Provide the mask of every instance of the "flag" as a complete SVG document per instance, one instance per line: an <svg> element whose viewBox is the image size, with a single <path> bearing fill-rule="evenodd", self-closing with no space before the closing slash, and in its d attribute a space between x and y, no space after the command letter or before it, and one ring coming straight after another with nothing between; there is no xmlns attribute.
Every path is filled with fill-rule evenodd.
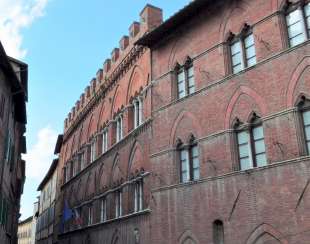
<svg viewBox="0 0 310 244"><path fill-rule="evenodd" d="M63 221L65 222L71 219L73 215L73 213L71 209L69 208L68 203L69 202L65 201L63 215Z"/></svg>
<svg viewBox="0 0 310 244"><path fill-rule="evenodd" d="M60 227L60 232L63 233L65 228L65 222L66 222L72 218L73 214L72 210L69 208L67 200L66 202L65 200L63 212L62 219Z"/></svg>
<svg viewBox="0 0 310 244"><path fill-rule="evenodd" d="M81 227L83 223L83 221L77 208L76 207L73 211L73 215L74 221L77 226Z"/></svg>

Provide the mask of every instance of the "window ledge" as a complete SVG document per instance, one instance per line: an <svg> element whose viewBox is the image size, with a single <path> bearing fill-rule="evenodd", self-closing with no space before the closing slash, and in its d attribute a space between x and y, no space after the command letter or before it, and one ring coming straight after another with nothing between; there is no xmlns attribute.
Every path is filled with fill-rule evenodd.
<svg viewBox="0 0 310 244"><path fill-rule="evenodd" d="M224 83L228 82L235 77L236 77L240 76L249 71L267 63L274 59L276 59L282 56L283 55L290 53L309 44L310 44L310 39L307 40L293 47L291 47L285 48L278 52L268 57L258 61L257 62L256 64L250 67L245 68L239 72L235 74L228 74L226 75L222 78L214 81L210 81L210 84L208 84L195 91L195 92L184 97L179 99L175 99L162 106L156 109L151 113L153 114L157 113L169 108L174 105L184 101L186 99L196 95L207 91L212 88L221 84ZM155 81L152 82L155 83Z"/></svg>
<svg viewBox="0 0 310 244"><path fill-rule="evenodd" d="M124 137L118 142L112 145L108 150L97 157L94 161L90 163L82 170L73 177L69 179L66 183L62 184L61 188L63 188L68 185L77 178L89 169L91 168L99 162L105 157L117 150L127 143L127 141L131 138L136 137L140 134L148 127L152 120L151 118L150 118L146 120L140 125L136 128L131 131ZM69 161L72 159L68 160Z"/></svg>
<svg viewBox="0 0 310 244"><path fill-rule="evenodd" d="M146 215L151 213L151 211L149 208L138 212L132 213L118 217L119 218L110 219L106 221L97 223L87 226L81 227L83 228L78 228L74 230L72 230L59 234L59 236L63 236L90 229L95 228L101 226L107 225L115 222L119 222L122 221L135 217Z"/></svg>
<svg viewBox="0 0 310 244"><path fill-rule="evenodd" d="M172 189L177 188L179 188L191 186L195 184L198 184L206 182L213 181L239 175L250 175L260 171L268 170L269 169L283 166L296 163L301 163L310 160L310 156L304 156L300 157L283 161L276 162L265 165L267 166L258 167L240 171L234 171L224 174L221 175L204 178L195 181L191 181L184 183L180 183L161 187L151 190L154 192L158 192Z"/></svg>

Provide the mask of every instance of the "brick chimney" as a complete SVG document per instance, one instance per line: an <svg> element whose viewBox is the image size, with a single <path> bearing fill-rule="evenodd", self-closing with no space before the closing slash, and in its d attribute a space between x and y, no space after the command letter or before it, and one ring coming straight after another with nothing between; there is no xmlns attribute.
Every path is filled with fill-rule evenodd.
<svg viewBox="0 0 310 244"><path fill-rule="evenodd" d="M160 25L163 21L163 14L162 9L159 8L151 5L149 4L147 4L141 12L140 14L141 22L144 31L150 31L154 29L156 27Z"/></svg>

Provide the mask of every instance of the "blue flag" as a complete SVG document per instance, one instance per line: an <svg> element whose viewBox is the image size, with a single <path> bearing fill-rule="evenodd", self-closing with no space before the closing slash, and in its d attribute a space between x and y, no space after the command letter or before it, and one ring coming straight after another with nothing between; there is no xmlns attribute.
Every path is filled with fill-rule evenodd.
<svg viewBox="0 0 310 244"><path fill-rule="evenodd" d="M72 209L70 209L67 201L65 201L63 212L62 219L60 226L60 232L62 233L64 232L65 222L69 220L73 217L73 213Z"/></svg>
<svg viewBox="0 0 310 244"><path fill-rule="evenodd" d="M71 219L73 215L73 213L72 209L69 208L68 203L66 200L65 202L63 214L63 221L65 222Z"/></svg>

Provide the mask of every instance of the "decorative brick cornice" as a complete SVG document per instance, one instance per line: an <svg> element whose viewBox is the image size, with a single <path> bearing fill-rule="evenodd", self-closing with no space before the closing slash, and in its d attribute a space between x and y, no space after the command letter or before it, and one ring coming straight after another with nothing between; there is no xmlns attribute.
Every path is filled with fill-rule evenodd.
<svg viewBox="0 0 310 244"><path fill-rule="evenodd" d="M135 64L140 57L144 54L147 49L143 47L139 46L134 46L127 55L118 66L110 75L110 76L105 78L105 83L95 94L88 103L77 116L71 124L69 128L64 132L64 138L63 142L65 143L66 141L75 130L81 122L83 122L87 116L95 107L101 100L105 98L107 93L112 90L117 83Z"/></svg>

